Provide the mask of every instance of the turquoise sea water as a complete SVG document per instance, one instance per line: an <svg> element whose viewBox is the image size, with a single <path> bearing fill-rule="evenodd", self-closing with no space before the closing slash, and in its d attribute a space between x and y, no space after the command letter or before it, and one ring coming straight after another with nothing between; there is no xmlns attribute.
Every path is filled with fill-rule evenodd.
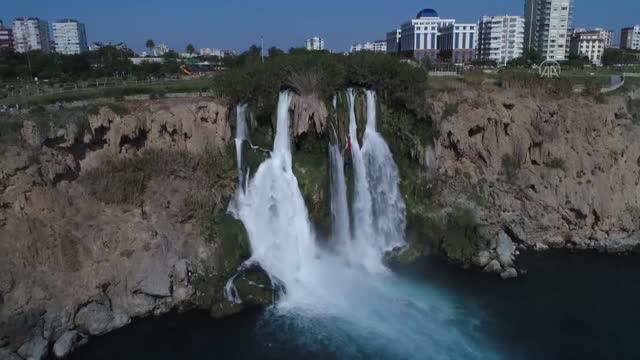
<svg viewBox="0 0 640 360"><path fill-rule="evenodd" d="M386 291L368 292L361 297L350 295L354 314L373 314L375 322L348 316L301 311L294 309L256 309L222 320L213 319L203 312L192 312L134 321L130 326L91 341L72 355L72 359L310 359L552 359L640 359L640 256L604 256L593 254L548 253L544 254L525 254L518 259L518 265L529 273L515 280L503 281L496 276L463 270L432 260L398 273L387 283L378 284ZM393 301L395 292L405 294ZM377 293L383 299L368 299ZM379 316L371 311L385 312ZM370 310L361 312L360 306ZM406 299L417 299L415 303Z"/></svg>

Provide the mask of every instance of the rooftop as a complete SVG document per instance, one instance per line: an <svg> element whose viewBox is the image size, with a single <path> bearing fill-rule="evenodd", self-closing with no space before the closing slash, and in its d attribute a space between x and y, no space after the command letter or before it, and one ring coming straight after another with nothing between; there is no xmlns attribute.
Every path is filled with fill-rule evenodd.
<svg viewBox="0 0 640 360"><path fill-rule="evenodd" d="M438 13L434 10L429 8L424 8L426 9L421 10L416 16L417 19L422 18L431 18L435 17L435 18L439 17Z"/></svg>
<svg viewBox="0 0 640 360"><path fill-rule="evenodd" d="M59 23L78 23L80 22L74 19L68 18L63 18L65 19L61 19L54 22Z"/></svg>

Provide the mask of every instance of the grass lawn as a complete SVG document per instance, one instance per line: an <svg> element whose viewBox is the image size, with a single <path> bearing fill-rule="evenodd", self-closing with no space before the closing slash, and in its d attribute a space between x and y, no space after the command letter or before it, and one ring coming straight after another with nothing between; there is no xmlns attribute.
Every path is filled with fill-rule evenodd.
<svg viewBox="0 0 640 360"><path fill-rule="evenodd" d="M203 78L201 79L177 80L170 80L158 82L150 84L134 84L103 88L93 88L72 90L56 93L27 96L17 96L0 99L0 105L5 105L12 106L18 104L23 107L51 104L55 103L59 101L66 102L95 99L100 98L119 98L130 95L143 95L162 96L167 93L184 93L206 91L212 88L214 84L214 80L210 78Z"/></svg>

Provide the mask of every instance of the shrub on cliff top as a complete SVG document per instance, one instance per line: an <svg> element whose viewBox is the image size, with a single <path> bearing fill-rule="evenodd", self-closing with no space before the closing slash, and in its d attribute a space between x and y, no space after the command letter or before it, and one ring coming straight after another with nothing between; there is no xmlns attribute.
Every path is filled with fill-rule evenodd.
<svg viewBox="0 0 640 360"><path fill-rule="evenodd" d="M346 56L322 52L295 51L291 54L267 58L264 63L250 61L228 70L215 79L214 88L234 102L251 100L256 110L271 112L275 111L275 100L279 91L284 87L309 90L307 85L312 85L316 93L325 101L329 101L336 92L350 86L374 88L389 104L401 106L415 112L423 112L427 82L427 73L423 68L403 62L398 58L384 54L362 53Z"/></svg>
<svg viewBox="0 0 640 360"><path fill-rule="evenodd" d="M477 86L482 85L486 78L486 74L481 70L473 70L471 71L465 72L463 76L463 81L466 83L470 85Z"/></svg>
<svg viewBox="0 0 640 360"><path fill-rule="evenodd" d="M543 78L536 74L528 73L520 71L504 71L500 73L500 78L499 78L501 86L508 89L513 88L519 88L540 91L558 96L567 97L573 95L573 86L570 80L563 78L559 78L549 79Z"/></svg>

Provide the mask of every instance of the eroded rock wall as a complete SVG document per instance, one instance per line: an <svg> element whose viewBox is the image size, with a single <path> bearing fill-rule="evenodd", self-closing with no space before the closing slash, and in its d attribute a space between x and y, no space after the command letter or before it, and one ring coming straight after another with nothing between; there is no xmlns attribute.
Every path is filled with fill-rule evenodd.
<svg viewBox="0 0 640 360"><path fill-rule="evenodd" d="M23 359L41 359L51 352L58 356L64 356L92 336L103 334L128 324L132 318L165 313L172 309L209 308L218 313L233 310L229 305L221 305L224 280L218 265L224 248L204 235L194 218L184 218L182 208L189 193L197 193L201 184L188 174L168 174L149 179L139 201L132 203L105 204L96 199L78 179L91 169L102 166L107 159L117 160L147 149L186 151L197 155L206 151L223 152L231 137L228 106L212 101L184 99L122 104L128 112L119 114L105 106L85 121L63 121L60 126L37 126L34 120L26 120L21 134L26 145L10 147L0 158L0 358L19 355ZM214 198L225 203L234 189L214 183L212 191L218 193Z"/></svg>
<svg viewBox="0 0 640 360"><path fill-rule="evenodd" d="M627 97L606 97L604 104L587 97L557 99L532 95L523 91L507 91L500 89L468 89L452 93L442 94L434 102L434 116L438 121L440 135L435 144L436 160L440 174L470 178L472 182L480 183L491 202L483 215L495 229L505 228L513 241L528 248L541 249L562 247L617 252L637 250L640 242L640 125L635 120ZM455 104L457 111L445 117L445 107Z"/></svg>

